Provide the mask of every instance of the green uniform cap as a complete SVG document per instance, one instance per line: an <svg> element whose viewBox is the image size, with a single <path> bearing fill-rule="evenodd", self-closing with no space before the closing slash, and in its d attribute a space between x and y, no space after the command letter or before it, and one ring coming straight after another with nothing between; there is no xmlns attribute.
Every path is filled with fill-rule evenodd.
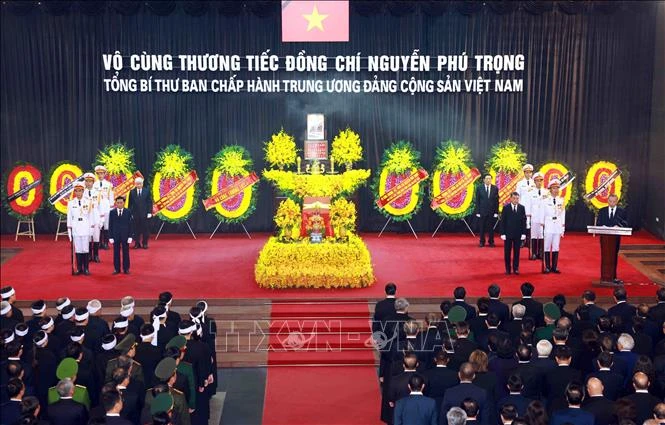
<svg viewBox="0 0 665 425"><path fill-rule="evenodd" d="M171 347L176 347L179 349L183 349L181 348L185 347L187 341L185 337L181 335L179 335L174 337L167 343L166 347L167 349Z"/></svg>
<svg viewBox="0 0 665 425"><path fill-rule="evenodd" d="M455 323L461 322L465 320L467 315L467 311L461 306L457 305L452 307L451 308L448 313L448 319L450 322Z"/></svg>
<svg viewBox="0 0 665 425"><path fill-rule="evenodd" d="M167 392L168 393L162 393L158 394L152 402L150 406L150 411L151 415L153 415L164 412L168 412L173 409L174 402L174 398L171 394Z"/></svg>
<svg viewBox="0 0 665 425"><path fill-rule="evenodd" d="M56 377L60 380L67 378L72 378L77 375L79 366L75 359L69 357L62 360L58 366L56 372Z"/></svg>
<svg viewBox="0 0 665 425"><path fill-rule="evenodd" d="M122 339L116 346L115 349L119 351L123 354L127 354L131 349L134 345L136 341L136 338L134 334L130 333Z"/></svg>
<svg viewBox="0 0 665 425"><path fill-rule="evenodd" d="M551 302L546 304L543 307L544 314L548 317L554 320L558 320L561 316L561 312L559 308L556 304L555 304Z"/></svg>
<svg viewBox="0 0 665 425"><path fill-rule="evenodd" d="M168 380L173 374L176 370L177 365L176 364L176 360L172 358L168 357L161 360L158 364L155 370L155 376L162 381Z"/></svg>

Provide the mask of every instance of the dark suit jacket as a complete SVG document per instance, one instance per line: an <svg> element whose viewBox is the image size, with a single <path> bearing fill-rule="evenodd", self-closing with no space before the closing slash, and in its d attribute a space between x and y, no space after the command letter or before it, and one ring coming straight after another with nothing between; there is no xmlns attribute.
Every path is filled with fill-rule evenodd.
<svg viewBox="0 0 665 425"><path fill-rule="evenodd" d="M506 236L507 239L515 240L519 240L522 235L526 235L526 215L524 206L520 204L517 205L517 211L513 213L513 207L511 203L504 205L501 216L501 234Z"/></svg>
<svg viewBox="0 0 665 425"><path fill-rule="evenodd" d="M451 304L454 306L460 306L464 308L467 312L466 319L464 320L468 321L473 318L476 317L476 311L474 307L464 301L455 301Z"/></svg>
<svg viewBox="0 0 665 425"><path fill-rule="evenodd" d="M395 298L387 298L382 300L381 300L376 303L373 318L372 331L374 332L381 331L382 325L388 318L393 316L396 312L394 306Z"/></svg>
<svg viewBox="0 0 665 425"><path fill-rule="evenodd" d="M453 370L458 370L459 366L463 363L469 361L469 357L472 352L478 349L478 344L472 341L467 338L462 338L456 340L453 346L454 348L454 354L449 365Z"/></svg>
<svg viewBox="0 0 665 425"><path fill-rule="evenodd" d="M613 418L614 405L613 401L603 396L598 397L587 397L584 402L581 408L595 416L595 425L611 425Z"/></svg>
<svg viewBox="0 0 665 425"><path fill-rule="evenodd" d="M631 329L632 325L632 319L636 314L636 308L632 305L627 302L621 302L609 308L607 312L609 316L619 316L622 318L623 326L623 332L627 332Z"/></svg>
<svg viewBox="0 0 665 425"><path fill-rule="evenodd" d="M522 392L523 395L528 398L535 399L539 398L542 392L542 382L546 369L540 367L533 361L526 363L520 363L510 374L517 374L521 377L524 386Z"/></svg>
<svg viewBox="0 0 665 425"><path fill-rule="evenodd" d="M665 319L665 302L660 302L649 309L649 316L656 324L661 325Z"/></svg>
<svg viewBox="0 0 665 425"><path fill-rule="evenodd" d="M60 399L58 402L48 405L47 412L49 422L53 425L87 425L88 417L88 413L86 408L83 404L76 402L71 399Z"/></svg>
<svg viewBox="0 0 665 425"><path fill-rule="evenodd" d="M648 419L653 418L653 409L661 400L651 394L647 393L633 393L623 398L633 401L636 405L637 409L637 418L636 423L641 424Z"/></svg>
<svg viewBox="0 0 665 425"><path fill-rule="evenodd" d="M494 313L498 316L502 323L507 323L510 319L510 310L508 306L504 303L497 299L491 299L490 297L488 309L488 313Z"/></svg>
<svg viewBox="0 0 665 425"><path fill-rule="evenodd" d="M152 197L149 189L144 186L142 189L141 196L138 196L138 192L136 188L132 189L129 194L130 204L131 209L134 217L138 219L147 219L147 214L152 213L153 202L152 201Z"/></svg>
<svg viewBox="0 0 665 425"><path fill-rule="evenodd" d="M552 416L550 423L550 425L562 425L568 423L579 425L595 425L595 421L594 416L590 413L586 411L581 409L567 408L568 409L557 410Z"/></svg>
<svg viewBox="0 0 665 425"><path fill-rule="evenodd" d="M599 226L606 226L610 227L617 226L624 227L628 225L627 218L626 210L618 206L617 205L614 216L611 220L609 217L609 207L604 207L599 210L598 213L596 225Z"/></svg>
<svg viewBox="0 0 665 425"><path fill-rule="evenodd" d="M589 317L591 322L595 325L597 324L599 318L604 315L608 313L607 312L606 310L594 304L587 304L587 305L589 309Z"/></svg>
<svg viewBox="0 0 665 425"><path fill-rule="evenodd" d="M535 321L536 327L540 327L544 326L544 321L543 304L539 302L532 298L523 298L512 305L519 304L524 305L526 309L524 317L532 317Z"/></svg>
<svg viewBox="0 0 665 425"><path fill-rule="evenodd" d="M132 422L120 416L105 416L105 420L107 425L134 425Z"/></svg>
<svg viewBox="0 0 665 425"><path fill-rule="evenodd" d="M608 398L609 400L614 401L621 396L624 390L624 377L620 374L610 370L601 370L589 374L586 380L593 377L597 378L603 383L604 391L604 396Z"/></svg>
<svg viewBox="0 0 665 425"><path fill-rule="evenodd" d="M394 425L437 425L438 415L434 399L421 395L409 395L398 401L395 407L394 420Z"/></svg>
<svg viewBox="0 0 665 425"><path fill-rule="evenodd" d="M496 407L498 413L504 405L511 404L515 405L519 417L525 416L528 406L533 400L528 398L521 394L511 394L504 397L497 402Z"/></svg>
<svg viewBox="0 0 665 425"><path fill-rule="evenodd" d="M14 425L21 417L21 401L16 401L11 400L2 404L0 407L2 413L0 416L0 425Z"/></svg>
<svg viewBox="0 0 665 425"><path fill-rule="evenodd" d="M557 367L550 369L545 373L544 382L544 396L548 397L549 399L565 397L565 390L568 384L572 381L582 382L582 377L580 371L569 366L557 366Z"/></svg>
<svg viewBox="0 0 665 425"><path fill-rule="evenodd" d="M459 384L458 374L456 370L446 367L434 367L427 370L423 373L426 383L424 391L425 395L432 398L436 401L437 411L440 411L441 404L443 400L446 390Z"/></svg>
<svg viewBox="0 0 665 425"><path fill-rule="evenodd" d="M461 383L447 390L442 402L439 417L439 425L447 425L447 412L453 407L459 407L463 400L467 398L471 398L477 402L479 406L479 416L481 423L488 424L491 416L491 402L488 398L487 393L484 389L472 383Z"/></svg>
<svg viewBox="0 0 665 425"><path fill-rule="evenodd" d="M490 193L488 198L484 183L481 182L477 188L475 194L475 201L476 209L475 213L484 216L496 214L498 213L499 205L499 194L497 186L493 185L490 186Z"/></svg>
<svg viewBox="0 0 665 425"><path fill-rule="evenodd" d="M144 380L146 388L152 388L155 384L156 378L154 375L155 368L162 358L162 351L158 346L154 346L147 342L140 342L136 348L136 353L134 358L137 362L141 363L144 375Z"/></svg>
<svg viewBox="0 0 665 425"><path fill-rule="evenodd" d="M122 242L126 242L129 237L133 238L134 236L132 211L124 207L122 216L119 216L118 210L115 208L109 212L109 239L115 239L118 243Z"/></svg>

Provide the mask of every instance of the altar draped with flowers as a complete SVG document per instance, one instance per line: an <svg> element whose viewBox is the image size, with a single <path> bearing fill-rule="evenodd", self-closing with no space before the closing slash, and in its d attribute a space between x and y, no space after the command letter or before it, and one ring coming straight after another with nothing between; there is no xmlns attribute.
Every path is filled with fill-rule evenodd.
<svg viewBox="0 0 665 425"><path fill-rule="evenodd" d="M370 178L370 170L353 169L353 163L362 159L359 135L348 128L339 133L333 141L330 158L326 161L315 160L303 165L293 138L282 130L272 136L265 146L266 161L272 168L263 171L263 178L271 183L277 192L285 198L278 206L274 219L277 229L276 235L270 238L260 252L255 268L255 278L258 286L270 288L344 288L365 287L373 284L375 280L370 254L364 242L356 233L356 206L349 198Z"/></svg>

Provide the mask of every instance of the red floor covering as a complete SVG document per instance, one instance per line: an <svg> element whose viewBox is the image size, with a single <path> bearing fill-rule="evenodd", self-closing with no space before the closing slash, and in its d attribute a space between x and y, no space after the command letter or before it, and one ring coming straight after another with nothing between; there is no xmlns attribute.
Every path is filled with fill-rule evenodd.
<svg viewBox="0 0 665 425"><path fill-rule="evenodd" d="M160 291L169 290L178 298L317 298L325 297L358 298L383 297L383 285L391 280L399 284L399 294L408 297L433 297L450 296L454 286L463 285L470 296L485 295L488 284L495 282L502 286L504 296L518 295L520 283L529 280L537 286L536 296L551 296L555 294L578 295L599 275L599 240L583 233L568 233L563 241L559 265L562 275L542 275L539 262L525 260L526 251L522 250L521 276L507 276L503 274L503 249L499 238L495 248L479 248L475 239L465 234L446 234L432 238L427 234L421 234L418 241L408 234L385 234L379 239L376 234L364 234L364 239L371 253L377 279L376 284L368 288L335 290L273 290L259 288L254 281L254 262L268 235L256 233L250 241L243 235L221 235L210 241L203 234L198 240L182 235L162 235L158 241L152 241L149 250L131 250L131 275L112 276L112 251L101 251L102 264L91 264L91 276L71 277L69 262L69 242L61 240L55 243L48 235L39 235L36 243L25 239L14 242L13 237L3 236L1 242L3 248L19 247L23 250L0 267L2 285L14 285L20 299L53 298L65 295L75 299L116 298L129 294L140 299L155 298ZM644 275L620 258L618 274L626 283L630 295L653 295L656 288ZM644 232L638 232L633 237L623 237L623 244L655 244L663 242ZM611 295L611 289L599 288L599 295Z"/></svg>
<svg viewBox="0 0 665 425"><path fill-rule="evenodd" d="M380 424L380 394L372 348L358 349L352 341L354 335L363 335L363 339L369 336L370 328L368 303L358 303L353 305L326 304L306 305L285 305L273 304L271 314L273 321L289 318L304 318L315 317L321 323L327 322L328 326L311 326L271 329L271 338L299 331L315 338L304 344L286 351L276 343L277 350L268 353L268 363L273 364L317 364L317 366L284 366L268 368L262 425L302 425ZM366 366L321 366L321 364L362 364ZM325 342L332 342L327 348ZM336 334L339 339L334 343ZM323 343L320 347L316 342Z"/></svg>

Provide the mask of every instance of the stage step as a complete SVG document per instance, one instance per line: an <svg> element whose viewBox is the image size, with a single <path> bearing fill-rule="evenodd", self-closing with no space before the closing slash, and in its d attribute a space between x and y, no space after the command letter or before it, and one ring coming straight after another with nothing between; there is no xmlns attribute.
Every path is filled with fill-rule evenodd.
<svg viewBox="0 0 665 425"><path fill-rule="evenodd" d="M282 320L274 320L270 323L269 332L276 333L287 334L291 332L318 333L319 332L327 333L342 332L368 332L371 328L369 317L362 319L306 319L300 320L296 319Z"/></svg>
<svg viewBox="0 0 665 425"><path fill-rule="evenodd" d="M320 351L295 352L272 352L268 354L268 366L319 365L375 365L376 361L373 355L363 351L344 350L346 351L339 351L330 352Z"/></svg>
<svg viewBox="0 0 665 425"><path fill-rule="evenodd" d="M364 318L368 317L369 313L368 302L363 303L343 304L338 304L331 308L322 308L322 304L277 304L273 303L271 311L271 315L272 319L284 318L283 319L330 317L328 318Z"/></svg>
<svg viewBox="0 0 665 425"><path fill-rule="evenodd" d="M351 349L358 350L360 349L373 350L371 343L371 333L367 332L363 333L354 333L326 334L295 333L290 335L280 334L272 334L269 338L268 350L273 351L279 351L328 350L342 350Z"/></svg>

